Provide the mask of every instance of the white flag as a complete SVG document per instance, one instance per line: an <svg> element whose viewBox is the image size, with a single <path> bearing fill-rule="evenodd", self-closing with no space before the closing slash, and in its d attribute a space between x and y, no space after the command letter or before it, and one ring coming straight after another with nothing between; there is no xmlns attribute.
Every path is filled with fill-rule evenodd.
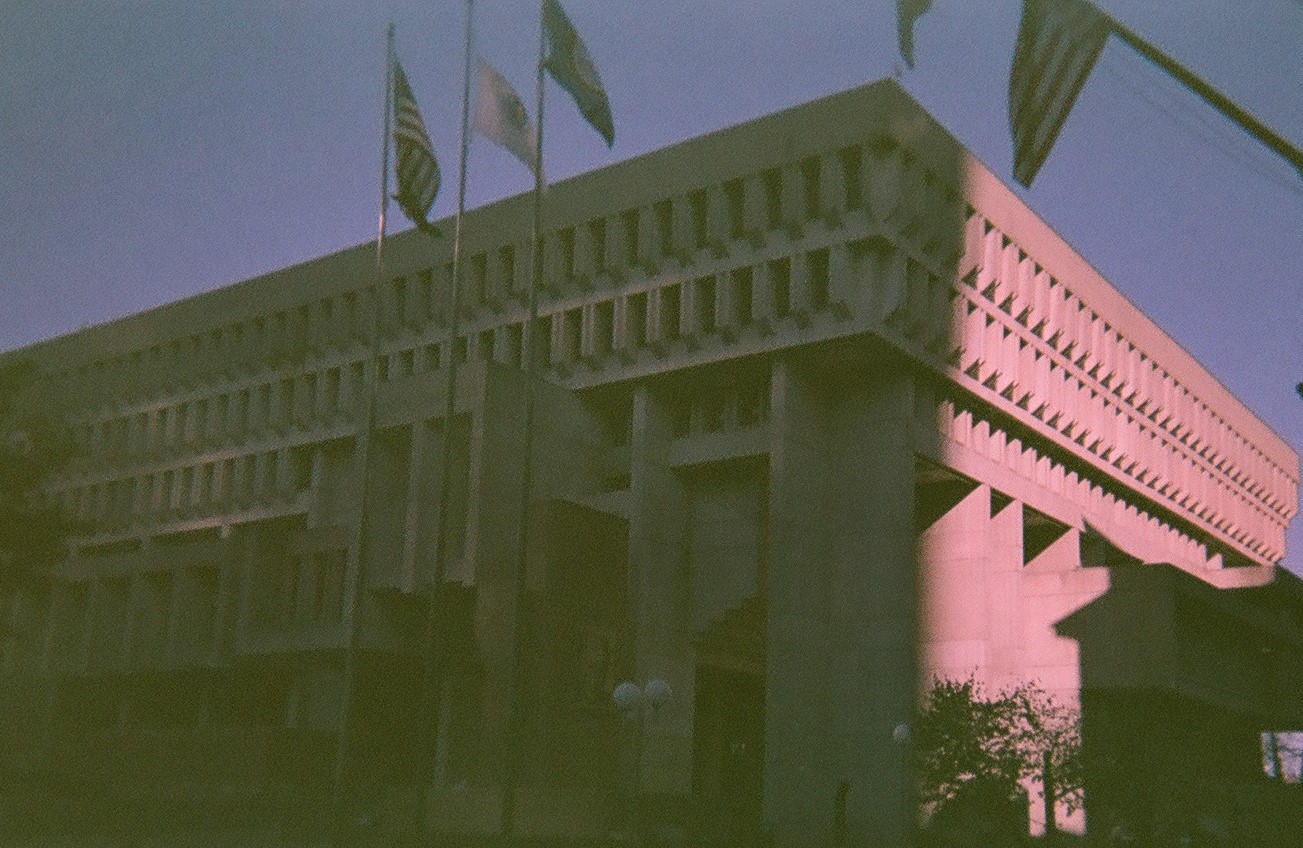
<svg viewBox="0 0 1303 848"><path fill-rule="evenodd" d="M536 137L535 129L524 108L520 98L507 80L482 58L478 62L477 97L474 124L476 130L513 154L533 171L536 167L535 160Z"/></svg>

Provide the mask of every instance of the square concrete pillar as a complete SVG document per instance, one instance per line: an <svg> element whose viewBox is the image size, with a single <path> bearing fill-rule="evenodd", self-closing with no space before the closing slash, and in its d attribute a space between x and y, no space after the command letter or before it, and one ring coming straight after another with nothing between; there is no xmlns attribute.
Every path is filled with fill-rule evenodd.
<svg viewBox="0 0 1303 848"><path fill-rule="evenodd" d="M640 786L644 791L667 794L685 794L691 790L694 662L690 610L684 607L686 532L683 486L667 463L672 430L669 409L645 383L634 390L630 452L629 594L634 642L632 678L639 686L656 677L668 681L673 697L645 727Z"/></svg>
<svg viewBox="0 0 1303 848"><path fill-rule="evenodd" d="M893 728L913 716L917 657L915 610L914 459L911 437L912 399L909 375L851 373L821 386L815 378L817 363L780 362L774 369L767 680L765 820L777 846L824 844L843 837L851 844L903 845L909 837L915 810L906 772L906 752L893 741Z"/></svg>
<svg viewBox="0 0 1303 848"><path fill-rule="evenodd" d="M829 532L828 507L830 496L824 485L833 472L822 399L806 378L786 360L774 366L771 389L772 437L770 456L770 509L766 683L765 784L764 817L778 847L831 843L835 815L833 805L839 780L832 770L835 741L831 736L831 705L828 692L832 677L828 655L830 597L827 569Z"/></svg>

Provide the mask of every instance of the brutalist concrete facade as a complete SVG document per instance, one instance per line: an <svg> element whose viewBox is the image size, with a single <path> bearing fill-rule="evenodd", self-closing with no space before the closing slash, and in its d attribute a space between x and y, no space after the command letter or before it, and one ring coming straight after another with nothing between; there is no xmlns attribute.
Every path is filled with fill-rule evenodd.
<svg viewBox="0 0 1303 848"><path fill-rule="evenodd" d="M515 197L468 214L460 336L449 339L450 244L413 232L389 240L382 280L367 245L9 354L30 357L64 392L84 453L52 486L83 528L50 591L9 599L20 627L7 643L9 757L144 811L134 828L195 832L225 827L308 840L338 768L339 727L350 726L342 797L361 839L438 831L497 832L508 793L514 832L598 836L630 826L630 814L726 842L764 835L777 845L902 843L914 827L904 749L892 738L932 676L975 676L993 686L1032 680L1087 710L1087 744L1119 744L1118 717L1156 697L1219 743L1207 759L1208 779L1252 780L1259 730L1299 726L1303 605L1297 579L1276 567L1297 502L1298 456L1099 275L890 81L878 82L557 184L547 192L530 528L521 534L524 293L530 275L529 198ZM609 706L615 683L657 677L671 684L671 699L635 727ZM1087 792L1090 822L1152 815L1113 785ZM446 572L437 624L427 614L439 538ZM448 362L459 363L455 416L443 417ZM1246 650L1263 671L1228 684ZM1210 619L1223 638L1187 635ZM1173 574L1139 591L1134 575ZM1122 622L1141 635L1117 644Z"/></svg>

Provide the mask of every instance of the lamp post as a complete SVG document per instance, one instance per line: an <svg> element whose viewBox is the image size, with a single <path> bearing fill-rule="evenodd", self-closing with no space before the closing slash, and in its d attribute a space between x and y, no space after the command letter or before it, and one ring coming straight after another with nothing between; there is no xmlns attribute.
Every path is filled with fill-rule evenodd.
<svg viewBox="0 0 1303 848"><path fill-rule="evenodd" d="M917 822L918 811L914 801L912 766L912 728L908 722L903 721L896 724L892 729L891 738L899 753L901 805L899 831L895 838L903 845L911 842Z"/></svg>
<svg viewBox="0 0 1303 848"><path fill-rule="evenodd" d="M612 700L624 720L633 724L633 740L628 791L629 796L627 813L629 830L633 833L641 835L643 830L639 825L639 804L645 724L669 699L671 695L669 684L661 678L653 678L640 687L632 681L625 681L616 686L612 693Z"/></svg>

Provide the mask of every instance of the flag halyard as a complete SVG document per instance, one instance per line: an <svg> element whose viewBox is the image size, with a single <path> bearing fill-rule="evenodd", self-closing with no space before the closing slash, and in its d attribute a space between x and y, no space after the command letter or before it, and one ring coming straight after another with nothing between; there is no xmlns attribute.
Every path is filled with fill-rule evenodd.
<svg viewBox="0 0 1303 848"><path fill-rule="evenodd" d="M535 153L536 143L536 131L518 94L506 79L482 57L478 62L476 102L474 120L474 129L510 152L533 171L537 168Z"/></svg>
<svg viewBox="0 0 1303 848"><path fill-rule="evenodd" d="M1043 163L1113 28L1111 19L1084 0L1024 0L1009 88L1009 113L1014 149L1014 177L1025 186L1029 186Z"/></svg>
<svg viewBox="0 0 1303 848"><path fill-rule="evenodd" d="M608 98L599 74L589 52L558 0L543 0L542 22L548 46L548 53L543 66L561 86L569 92L583 116L604 139L609 147L613 144L614 130Z"/></svg>
<svg viewBox="0 0 1303 848"><path fill-rule="evenodd" d="M394 197L402 211L418 228L437 236L440 232L428 220L428 214L440 188L441 174L434 151L407 78L396 57L393 61L393 98L394 120L393 132L398 190Z"/></svg>

